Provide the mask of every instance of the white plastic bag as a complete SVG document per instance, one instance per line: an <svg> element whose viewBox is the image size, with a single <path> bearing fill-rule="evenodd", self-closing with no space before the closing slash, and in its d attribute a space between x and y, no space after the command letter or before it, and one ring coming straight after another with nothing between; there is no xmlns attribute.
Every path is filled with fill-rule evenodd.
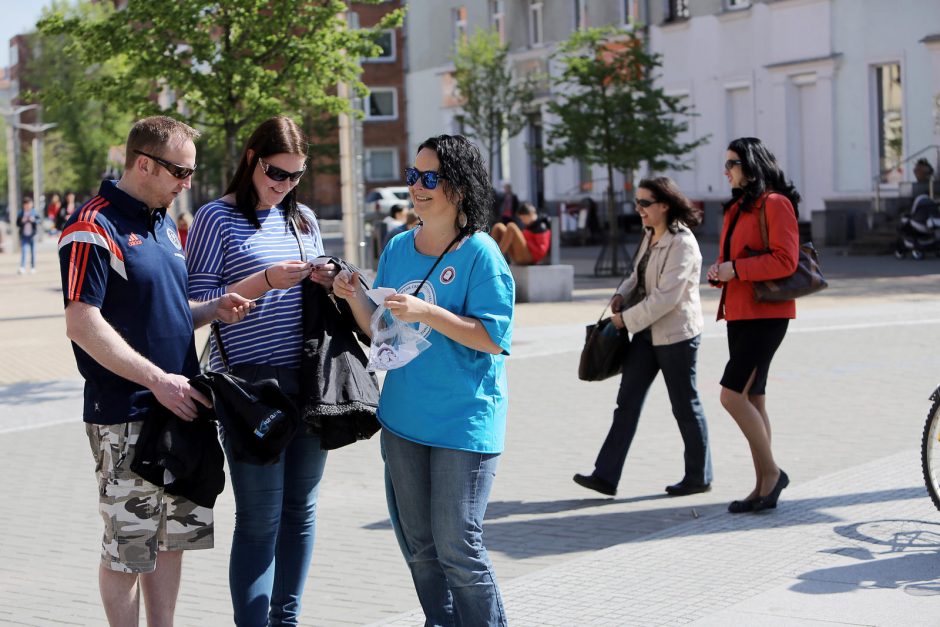
<svg viewBox="0 0 940 627"><path fill-rule="evenodd" d="M391 370L399 368L407 364L425 350L431 346L430 342L420 334L415 327L396 318L392 314L384 305L379 305L371 317L370 326L372 334L369 358L367 369L371 372L378 370Z"/></svg>

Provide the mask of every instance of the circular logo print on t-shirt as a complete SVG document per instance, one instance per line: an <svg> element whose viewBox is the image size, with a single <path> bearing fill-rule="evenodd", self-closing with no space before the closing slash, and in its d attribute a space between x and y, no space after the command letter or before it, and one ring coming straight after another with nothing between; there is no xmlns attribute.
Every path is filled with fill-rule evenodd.
<svg viewBox="0 0 940 627"><path fill-rule="evenodd" d="M178 236L176 229L173 227L166 227L166 233L168 238L171 242L178 250L182 250L182 245Z"/></svg>
<svg viewBox="0 0 940 627"><path fill-rule="evenodd" d="M456 269L452 266L448 266L442 270L439 279L442 285L446 285L451 283L455 279L456 275Z"/></svg>

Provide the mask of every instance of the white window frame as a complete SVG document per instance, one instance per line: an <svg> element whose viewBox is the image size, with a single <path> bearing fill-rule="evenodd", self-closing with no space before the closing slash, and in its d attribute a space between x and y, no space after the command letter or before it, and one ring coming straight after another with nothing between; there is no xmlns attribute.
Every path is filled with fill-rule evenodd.
<svg viewBox="0 0 940 627"><path fill-rule="evenodd" d="M572 0L573 18L573 22L574 30L585 30L588 26L587 0Z"/></svg>
<svg viewBox="0 0 940 627"><path fill-rule="evenodd" d="M397 52L396 31L392 29L382 31L390 37L390 55L388 56L371 57L363 59L363 62L368 63L394 63L397 59Z"/></svg>
<svg viewBox="0 0 940 627"><path fill-rule="evenodd" d="M391 181L400 179L399 154L398 148L394 147L369 147L365 149L365 180L371 182ZM373 153L391 153L392 157L391 175L388 177L377 177L373 171L372 164Z"/></svg>
<svg viewBox="0 0 940 627"><path fill-rule="evenodd" d="M505 0L489 0L490 24L491 28L497 32L500 43L505 43L506 39L505 32Z"/></svg>
<svg viewBox="0 0 940 627"><path fill-rule="evenodd" d="M529 0L528 13L529 46L532 47L542 46L544 42L543 2L540 0Z"/></svg>
<svg viewBox="0 0 940 627"><path fill-rule="evenodd" d="M394 87L386 87L370 86L370 92L367 98L365 110L365 121L389 121L398 119L398 90ZM393 115L371 115L371 109L370 102L372 97L379 93L392 93Z"/></svg>
<svg viewBox="0 0 940 627"><path fill-rule="evenodd" d="M451 9L454 47L455 51L460 44L467 40L468 34L468 11L466 6L462 5Z"/></svg>

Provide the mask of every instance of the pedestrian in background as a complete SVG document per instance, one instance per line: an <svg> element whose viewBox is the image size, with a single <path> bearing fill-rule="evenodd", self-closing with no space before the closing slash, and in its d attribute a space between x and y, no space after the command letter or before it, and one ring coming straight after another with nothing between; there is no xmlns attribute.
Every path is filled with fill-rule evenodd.
<svg viewBox="0 0 940 627"><path fill-rule="evenodd" d="M21 246L20 264L18 273L23 274L26 272L27 250L29 255L30 270L31 274L36 272L35 254L35 239L41 220L39 213L34 209L32 198L26 196L23 201L23 206L17 215L16 224L18 228Z"/></svg>
<svg viewBox="0 0 940 627"><path fill-rule="evenodd" d="M393 287L397 292L383 302L397 320L415 325L432 345L404 365L386 373L378 410L386 468L388 507L400 548L409 566L427 625L506 625L506 614L483 538L483 520L504 440L508 397L505 364L511 341L515 285L508 267L493 239L484 232L489 218L490 194L486 170L479 149L462 136L443 135L423 141L406 177L421 226L391 240L380 260L374 285ZM355 276L343 271L334 282L335 295L348 301L361 328L371 335L370 316L374 310Z"/></svg>
<svg viewBox="0 0 940 627"><path fill-rule="evenodd" d="M786 333L789 320L796 317L795 301L760 303L755 300L753 282L777 279L791 275L796 270L799 251L798 206L800 195L781 169L771 151L758 138L738 138L729 143L724 166L725 174L732 188L732 199L726 203L718 259L708 270L708 280L722 288L717 318L727 320L729 359L722 377L720 399L743 433L751 450L756 478L754 487L745 499L732 501L728 509L732 514L776 508L781 491L789 484L789 477L777 464L771 448L771 426L766 407L766 388L770 364ZM761 211L765 214L769 252L751 256L750 251L763 251L765 247L760 221Z"/></svg>
<svg viewBox="0 0 940 627"><path fill-rule="evenodd" d="M625 328L634 335L625 359L612 424L595 462L595 470L589 475L575 474L574 482L607 495L615 494L648 390L661 370L684 445L684 475L680 481L664 488L669 495L680 496L708 491L713 478L706 421L696 382L697 353L704 325L699 292L702 258L698 244L690 229L700 223L699 215L671 179L660 177L641 181L636 192L637 209L646 231L634 261L634 271L620 285L611 301L612 323L618 328Z"/></svg>
<svg viewBox="0 0 940 627"><path fill-rule="evenodd" d="M299 400L302 344L302 281L308 277L329 288L334 279L334 264L313 267L309 261L324 254L319 227L312 210L296 201L296 187L307 166L307 139L293 120L279 115L263 122L251 135L224 196L199 208L189 233L187 255L190 297L200 302L234 291L256 300L256 307L241 325L221 325L221 339L232 373L250 381L273 378L295 403ZM223 437L236 504L236 518L229 568L229 581L236 625L296 625L301 612L301 599L314 548L318 492L327 457L318 436L300 429L275 464L262 466L237 460L233 453L231 438ZM209 364L213 370L223 370L218 346L213 343Z"/></svg>
<svg viewBox="0 0 940 627"><path fill-rule="evenodd" d="M551 231L550 224L547 218L539 216L538 211L531 203L525 202L520 205L516 213L517 222L498 223L491 226L490 234L497 242L501 252L508 257L511 262L518 265L531 265L539 263L548 254L551 243Z"/></svg>
<svg viewBox="0 0 940 627"><path fill-rule="evenodd" d="M252 303L236 294L224 294L204 304L189 303L186 294L186 270L172 220L165 212L182 190L189 188L195 166L197 131L171 118L158 116L137 121L127 137L125 171L119 181L103 181L99 193L70 218L58 243L67 335L72 341L78 369L85 380L83 417L95 462L100 513L104 521L98 581L106 616L111 625L137 625L143 595L148 625L172 625L180 583L183 550L212 548L214 540L212 510L146 481L131 470L144 421L158 418L157 402L184 421L196 419L198 403L209 407L210 401L188 384L198 372L193 330L215 318L234 323L244 317Z"/></svg>

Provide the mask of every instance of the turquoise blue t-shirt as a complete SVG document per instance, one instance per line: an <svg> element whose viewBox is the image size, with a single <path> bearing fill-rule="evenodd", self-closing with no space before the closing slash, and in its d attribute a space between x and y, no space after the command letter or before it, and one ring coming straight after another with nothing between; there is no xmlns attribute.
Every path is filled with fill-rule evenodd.
<svg viewBox="0 0 940 627"><path fill-rule="evenodd" d="M514 282L508 266L495 241L485 233L477 233L464 239L440 261L417 296L455 314L480 320L494 343L503 349L503 354L493 355L466 347L423 325L415 325L432 345L403 367L387 372L380 398L378 415L383 427L406 439L426 445L483 453L501 453L503 449L508 399L505 359L511 344L514 301ZM420 254L414 246L415 229L398 235L389 242L381 256L374 287L392 287L399 293L412 294L438 257Z"/></svg>

